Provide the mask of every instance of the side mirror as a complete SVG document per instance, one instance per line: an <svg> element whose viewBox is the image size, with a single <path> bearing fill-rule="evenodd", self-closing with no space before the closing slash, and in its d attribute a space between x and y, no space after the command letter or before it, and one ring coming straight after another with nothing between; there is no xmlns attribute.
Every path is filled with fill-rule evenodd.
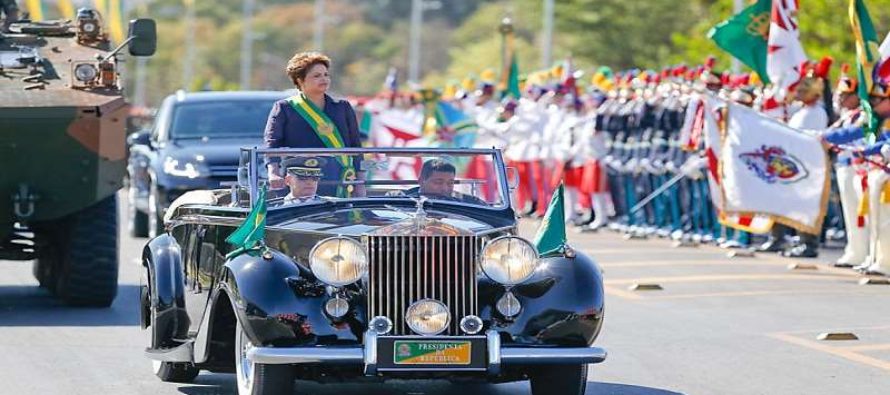
<svg viewBox="0 0 890 395"><path fill-rule="evenodd" d="M518 187L520 179L518 169L514 167L507 167L506 170L508 186L511 191L516 189Z"/></svg>
<svg viewBox="0 0 890 395"><path fill-rule="evenodd" d="M130 55L135 56L151 56L155 53L157 41L156 30L156 22L152 19L141 18L130 21L128 35L132 39L129 43L128 48Z"/></svg>
<svg viewBox="0 0 890 395"><path fill-rule="evenodd" d="M145 131L136 132L131 134L127 137L127 146L140 145L148 145L150 142L150 134Z"/></svg>

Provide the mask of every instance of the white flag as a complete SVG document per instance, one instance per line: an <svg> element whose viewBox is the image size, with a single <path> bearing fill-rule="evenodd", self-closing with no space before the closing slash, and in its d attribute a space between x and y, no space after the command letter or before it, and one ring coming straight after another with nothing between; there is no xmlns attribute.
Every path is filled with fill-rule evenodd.
<svg viewBox="0 0 890 395"><path fill-rule="evenodd" d="M719 163L722 151L722 139L719 125L724 115L725 102L708 93L702 101L706 108L702 115L704 151L707 167L708 184L712 202L718 213L718 219L721 224L729 227L754 233L768 233L774 224L771 216L755 213L727 213L725 207L723 193L721 188L722 180Z"/></svg>
<svg viewBox="0 0 890 395"><path fill-rule="evenodd" d="M784 97L785 92L788 87L799 80L799 67L807 58L800 41L800 36L797 16L798 10L798 0L773 0L768 40L767 67L767 73L771 82L775 85L776 90L775 94L780 98Z"/></svg>
<svg viewBox="0 0 890 395"><path fill-rule="evenodd" d="M808 233L819 234L824 219L829 193L829 162L827 153L818 137L811 136L760 114L748 108L728 103L726 129L720 154L721 170L721 185L724 209L727 215L738 214L767 214L776 221Z"/></svg>

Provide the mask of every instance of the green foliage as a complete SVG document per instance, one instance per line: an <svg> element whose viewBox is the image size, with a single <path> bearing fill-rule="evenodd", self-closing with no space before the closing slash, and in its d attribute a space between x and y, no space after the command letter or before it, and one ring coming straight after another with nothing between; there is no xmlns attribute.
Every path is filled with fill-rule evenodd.
<svg viewBox="0 0 890 395"><path fill-rule="evenodd" d="M700 64L707 55L716 55L720 69L729 68L731 58L705 36L709 28L732 15L733 0L564 0L556 0L553 61L558 62L571 53L576 67L581 69L604 65L620 70L634 67L655 68L677 63ZM421 59L425 85L439 87L447 81L481 73L487 67L499 72L501 66L502 41L497 29L502 18L508 15L513 19L520 75L545 67L541 64L543 0L440 0L441 8L424 12ZM156 104L166 95L188 84L188 89L235 89L239 83L243 0L196 1L195 60L192 82L184 83L182 75L186 33L183 0L155 0L148 4L147 15L158 20L158 52L148 61L147 86L149 103ZM332 72L336 94L371 95L380 90L389 66L400 69L400 81L404 84L407 71L410 0L326 0L325 51L334 60ZM296 52L312 49L315 0L257 0L253 20L254 42L251 87L255 89L289 89L293 86L284 73L286 62ZM814 60L826 55L834 57L836 66L843 62L854 63L854 50L847 10L849 0L801 1L800 21L803 43L808 56ZM890 29L890 0L866 0L880 38Z"/></svg>

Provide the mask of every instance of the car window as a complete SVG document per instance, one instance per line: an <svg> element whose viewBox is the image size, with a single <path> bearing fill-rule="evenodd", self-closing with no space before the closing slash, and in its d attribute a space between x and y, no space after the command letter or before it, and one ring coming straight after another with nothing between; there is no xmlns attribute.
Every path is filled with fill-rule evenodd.
<svg viewBox="0 0 890 395"><path fill-rule="evenodd" d="M269 112L276 100L264 99L262 100L242 100L182 103L174 109L170 133L171 138L199 138L260 137L263 133Z"/></svg>

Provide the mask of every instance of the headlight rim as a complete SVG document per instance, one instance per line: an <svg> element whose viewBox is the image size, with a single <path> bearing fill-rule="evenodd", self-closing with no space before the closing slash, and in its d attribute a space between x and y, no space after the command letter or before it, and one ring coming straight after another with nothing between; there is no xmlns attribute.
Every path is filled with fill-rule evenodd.
<svg viewBox="0 0 890 395"><path fill-rule="evenodd" d="M360 281L368 275L368 258L363 243L350 237L340 235L328 237L319 241L313 246L308 255L307 265L311 273L320 281L328 285L336 287L344 287ZM347 282L331 282L321 278L313 268L313 258L319 247L326 243L334 240L343 240L354 243L359 247L358 249L364 256L365 264L361 273L354 280Z"/></svg>
<svg viewBox="0 0 890 395"><path fill-rule="evenodd" d="M448 330L452 322L453 318L449 306L440 300L432 298L423 298L425 299L420 299L414 302L405 309L405 323L415 334L422 336L437 336ZM432 302L438 304L443 307L446 315L446 322L440 330L434 333L427 334L417 330L409 319L409 310L423 302Z"/></svg>
<svg viewBox="0 0 890 395"><path fill-rule="evenodd" d="M488 278L497 283L509 287L519 285L529 280L541 265L541 256L531 242L524 238L513 235L505 235L493 239L487 242L480 251L479 267ZM497 279L486 270L485 259L486 250L491 246L498 242L511 239L515 239L526 245L534 254L534 267L525 278L518 281L510 282L502 282Z"/></svg>

